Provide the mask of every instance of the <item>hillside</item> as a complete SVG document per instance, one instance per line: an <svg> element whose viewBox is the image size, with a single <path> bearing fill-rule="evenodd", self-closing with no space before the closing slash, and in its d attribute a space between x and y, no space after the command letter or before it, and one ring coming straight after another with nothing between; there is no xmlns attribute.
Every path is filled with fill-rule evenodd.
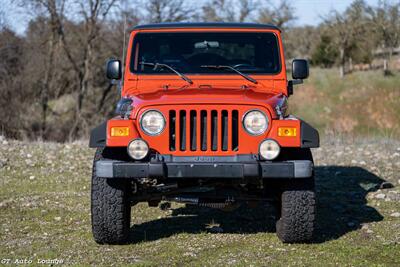
<svg viewBox="0 0 400 267"><path fill-rule="evenodd" d="M318 227L316 243L305 245L283 245L275 235L272 208L266 205L253 209L243 208L231 213L207 209L190 208L174 204L171 209L148 208L146 204L141 204L133 208L133 222L131 244L124 246L100 246L95 244L91 236L89 201L91 162L93 151L87 148L85 143L64 144L48 143L27 143L0 140L0 212L0 258L21 259L62 259L66 264L97 265L115 265L135 263L142 265L173 265L188 264L213 266L238 265L280 265L284 266L317 265L361 266L366 264L399 266L400 262L400 142L383 139L371 140L363 139L325 138L321 148L314 151L316 166L316 180L318 196Z"/></svg>
<svg viewBox="0 0 400 267"><path fill-rule="evenodd" d="M310 70L310 78L305 81L304 85L295 86L294 95L289 99L291 113L295 114L309 122L323 132L328 133L348 133L359 136L379 136L387 138L400 138L400 74L397 70L392 76L384 76L382 70L359 71L347 75L342 79L339 78L339 73L337 69L322 69L314 68Z"/></svg>

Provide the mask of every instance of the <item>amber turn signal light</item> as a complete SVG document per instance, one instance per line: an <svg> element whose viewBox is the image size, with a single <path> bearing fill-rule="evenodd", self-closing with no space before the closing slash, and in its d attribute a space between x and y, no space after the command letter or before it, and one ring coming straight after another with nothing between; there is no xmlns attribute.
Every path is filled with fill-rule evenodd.
<svg viewBox="0 0 400 267"><path fill-rule="evenodd" d="M278 130L278 136L283 137L293 137L297 136L297 130L296 128L288 127L279 127Z"/></svg>
<svg viewBox="0 0 400 267"><path fill-rule="evenodd" d="M112 127L111 130L111 136L114 137L120 137L129 136L129 127Z"/></svg>

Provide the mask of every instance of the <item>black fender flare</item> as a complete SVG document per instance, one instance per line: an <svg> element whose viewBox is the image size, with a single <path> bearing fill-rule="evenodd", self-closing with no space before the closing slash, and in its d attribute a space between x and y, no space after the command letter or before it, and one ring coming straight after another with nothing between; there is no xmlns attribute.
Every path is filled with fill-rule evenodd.
<svg viewBox="0 0 400 267"><path fill-rule="evenodd" d="M106 146L107 132L107 121L104 122L91 130L89 142L89 147L92 148L102 148Z"/></svg>
<svg viewBox="0 0 400 267"><path fill-rule="evenodd" d="M301 120L301 137L300 135L301 141L301 148L316 148L320 146L320 141L319 134L317 130L307 123L305 121Z"/></svg>

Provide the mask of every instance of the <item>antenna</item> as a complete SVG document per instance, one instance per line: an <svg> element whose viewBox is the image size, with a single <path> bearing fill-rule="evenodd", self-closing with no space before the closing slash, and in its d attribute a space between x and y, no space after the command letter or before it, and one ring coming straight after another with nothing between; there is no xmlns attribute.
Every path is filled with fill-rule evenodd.
<svg viewBox="0 0 400 267"><path fill-rule="evenodd" d="M126 32L127 16L125 12L124 17L123 35L123 43L122 60L122 66L125 66L125 59L126 41ZM122 79L120 81L120 86L119 91L120 89L120 93L122 96L122 88L124 73L125 70L123 69L122 75ZM126 1L125 4L126 6Z"/></svg>
<svg viewBox="0 0 400 267"><path fill-rule="evenodd" d="M124 17L124 21L123 34L123 46L122 57L122 61L125 62L125 56L126 40L126 31L127 17L125 13Z"/></svg>

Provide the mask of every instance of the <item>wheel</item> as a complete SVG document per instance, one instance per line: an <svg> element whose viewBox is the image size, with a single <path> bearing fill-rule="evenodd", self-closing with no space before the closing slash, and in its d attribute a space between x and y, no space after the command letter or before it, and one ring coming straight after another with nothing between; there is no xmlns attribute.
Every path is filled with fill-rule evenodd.
<svg viewBox="0 0 400 267"><path fill-rule="evenodd" d="M281 195L280 212L280 218L276 224L276 228L277 234L280 240L285 243L304 243L312 240L315 226L315 205L316 207L314 184L314 180L310 178L302 180L294 181L284 189Z"/></svg>
<svg viewBox="0 0 400 267"><path fill-rule="evenodd" d="M288 181L281 185L280 195L278 201L278 207L279 219L276 224L276 228L277 234L280 240L285 243L303 243L312 241L315 225L316 201L315 195L314 174L312 177L303 179L296 179ZM310 149L302 149L295 151L291 151L292 153L285 154L288 159L301 159L313 161L312 155Z"/></svg>
<svg viewBox="0 0 400 267"><path fill-rule="evenodd" d="M95 164L97 160L108 158L113 158L113 152L109 150L98 149L95 154L93 165L91 196L91 215L93 236L95 241L100 244L121 244L125 243L129 235L130 226L131 208L129 200L129 185L126 180L101 178L96 176Z"/></svg>

